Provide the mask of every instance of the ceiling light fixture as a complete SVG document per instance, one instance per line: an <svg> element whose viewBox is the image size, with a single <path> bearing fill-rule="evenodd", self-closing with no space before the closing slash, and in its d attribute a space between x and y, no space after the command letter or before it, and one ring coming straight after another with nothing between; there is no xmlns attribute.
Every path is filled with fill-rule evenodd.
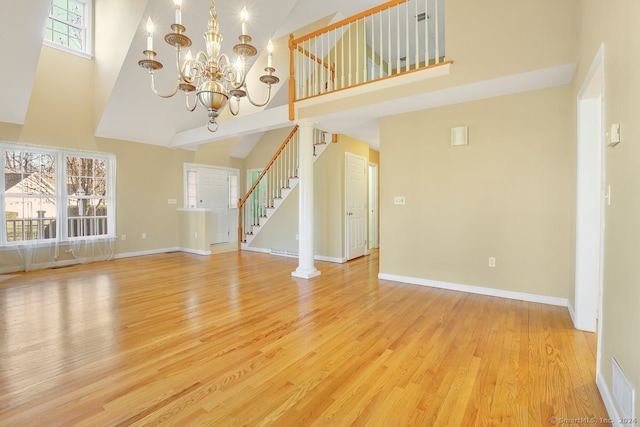
<svg viewBox="0 0 640 427"><path fill-rule="evenodd" d="M215 4L215 0L211 0L208 29L204 34L206 45L206 52L200 51L193 57L190 50L183 56L183 50L193 43L184 33L186 29L182 24L182 0L173 0L175 7L175 21L171 26L172 32L165 35L164 40L176 49L176 65L180 75L173 91L167 94L159 93L155 86L154 71L163 67L162 63L154 59L157 54L153 49L153 35L154 27L150 17L147 22L147 44L143 53L146 57L137 63L149 71L151 87L155 94L163 98L173 97L179 90L185 92L185 105L188 111L194 111L199 103L208 111L209 121L206 128L213 133L219 128L216 119L228 103L230 112L235 116L239 113L240 99L246 96L250 103L259 107L266 105L271 97L271 86L279 82L279 78L272 74L276 71L272 66L273 44L269 40L266 73L260 77L260 81L268 86L267 100L262 103L256 103L251 98L245 81L247 74L247 59L257 54L257 49L249 43L253 40L247 33L248 14L245 6L241 13L241 34L238 38L241 43L234 45L233 50L237 56L234 64L225 53L220 54L223 37L220 33ZM195 91L195 99L192 106L189 95ZM232 102L228 102L231 96L235 101L235 110Z"/></svg>

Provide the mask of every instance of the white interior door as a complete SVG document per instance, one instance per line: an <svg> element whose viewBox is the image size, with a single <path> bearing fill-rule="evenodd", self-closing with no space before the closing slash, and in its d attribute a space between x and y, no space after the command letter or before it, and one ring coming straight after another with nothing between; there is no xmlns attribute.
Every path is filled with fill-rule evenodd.
<svg viewBox="0 0 640 427"><path fill-rule="evenodd" d="M198 182L197 186L198 196L198 207L205 208L210 210L210 244L226 243L229 242L229 195L228 174L227 170L208 168L200 168L198 171Z"/></svg>
<svg viewBox="0 0 640 427"><path fill-rule="evenodd" d="M346 240L346 258L348 260L362 256L366 254L367 212L367 163L365 158L351 153L345 153L345 175L346 179L345 192L345 196L346 218L345 222Z"/></svg>

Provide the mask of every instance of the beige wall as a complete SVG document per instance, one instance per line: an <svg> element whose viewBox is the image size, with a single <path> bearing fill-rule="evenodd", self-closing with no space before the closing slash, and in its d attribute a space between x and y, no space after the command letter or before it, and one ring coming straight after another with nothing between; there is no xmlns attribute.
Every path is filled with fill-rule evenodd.
<svg viewBox="0 0 640 427"><path fill-rule="evenodd" d="M601 43L605 44L604 76L605 80L604 109L604 125L607 130L612 123L620 123L622 140L618 146L605 148L605 162L606 184L611 186L611 205L605 207L604 276L602 310L600 321L602 328L601 374L605 381L609 392L613 391L611 380L611 358L615 357L636 389L635 416L640 416L640 361L640 264L638 260L640 253L640 151L640 56L637 51L640 44L640 29L638 25L640 14L640 3L632 0L620 0L612 2L586 0L581 2L580 63L573 86L574 100Z"/></svg>
<svg viewBox="0 0 640 427"><path fill-rule="evenodd" d="M109 152L116 155L117 169L116 193L117 197L116 214L118 236L127 235L126 241L119 239L116 243L116 254L138 252L157 249L178 247L178 208L183 207L183 164L193 161L193 153L183 150L173 150L160 147L109 139L96 139L98 151ZM168 204L168 199L176 199L176 205ZM142 239L142 233L146 233L146 239Z"/></svg>
<svg viewBox="0 0 640 427"><path fill-rule="evenodd" d="M574 175L575 147L568 135L571 100L569 87L556 88L490 99L385 118L381 120L381 159L385 162L381 174L381 231L380 272L416 278L563 298L567 298L572 274L570 255L573 248L569 235L574 226L571 203L575 185ZM450 147L450 128L459 125L469 126L469 146ZM405 196L407 205L393 205L393 196ZM488 257L496 257L496 268L488 268Z"/></svg>
<svg viewBox="0 0 640 427"><path fill-rule="evenodd" d="M191 210L180 210L178 214L178 235L180 248L198 253L205 253L211 251L211 246L208 239L211 220L210 219L210 212L202 210L189 209Z"/></svg>

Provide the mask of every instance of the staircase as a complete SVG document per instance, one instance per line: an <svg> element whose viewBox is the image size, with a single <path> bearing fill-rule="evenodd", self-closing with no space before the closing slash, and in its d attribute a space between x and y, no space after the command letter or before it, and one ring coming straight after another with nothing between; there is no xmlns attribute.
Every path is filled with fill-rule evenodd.
<svg viewBox="0 0 640 427"><path fill-rule="evenodd" d="M295 126L246 194L239 202L238 239L240 249L248 249L253 240L299 183L298 172L298 157L299 149L298 126ZM314 134L314 162L319 158L328 145L328 133L315 129Z"/></svg>

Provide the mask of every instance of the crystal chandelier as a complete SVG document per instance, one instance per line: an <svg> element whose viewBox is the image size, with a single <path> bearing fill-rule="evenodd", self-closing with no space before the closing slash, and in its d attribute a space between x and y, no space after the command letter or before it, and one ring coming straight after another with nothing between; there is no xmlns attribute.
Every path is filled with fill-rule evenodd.
<svg viewBox="0 0 640 427"><path fill-rule="evenodd" d="M258 107L266 105L271 97L271 86L279 82L279 78L273 75L272 58L273 45L269 40L266 73L260 77L260 81L268 86L268 93L266 101L259 103L254 102L249 94L245 79L247 74L247 59L257 54L257 49L250 44L251 38L246 32L248 16L246 7L242 9L241 17L242 29L238 44L234 45L233 50L237 56L235 63L232 63L228 56L220 53L223 38L219 31L215 0L211 0L208 29L204 34L207 52L199 51L194 57L190 51L183 55L185 49L193 43L184 33L186 29L182 24L181 8L183 0L173 0L175 7L175 21L171 26L172 32L165 35L164 40L176 49L176 64L179 74L175 88L170 93L162 94L155 88L154 71L163 67L162 63L154 59L157 54L153 49L153 23L150 17L147 22L147 41L146 48L143 52L146 58L139 61L139 65L149 71L151 87L155 94L163 98L173 97L179 90L185 92L185 105L188 111L194 111L199 103L207 109L209 120L207 124L208 131L215 132L218 127L216 119L228 103L230 112L235 116L239 111L241 98L246 97L250 103ZM195 91L195 100L191 101L189 95ZM235 101L228 102L230 97Z"/></svg>

